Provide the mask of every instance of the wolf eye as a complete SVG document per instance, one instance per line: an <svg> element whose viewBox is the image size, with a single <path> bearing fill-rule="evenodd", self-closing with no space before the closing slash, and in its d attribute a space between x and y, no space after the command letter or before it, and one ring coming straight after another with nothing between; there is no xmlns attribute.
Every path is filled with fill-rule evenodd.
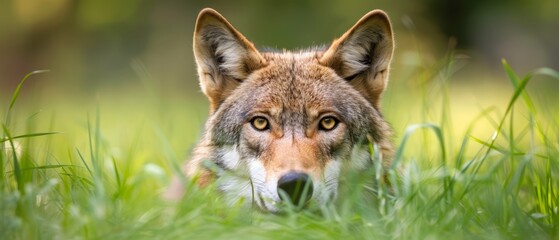
<svg viewBox="0 0 559 240"><path fill-rule="evenodd" d="M338 123L338 121L336 118L332 117L325 117L321 119L319 123L319 129L327 131L332 130L337 127Z"/></svg>
<svg viewBox="0 0 559 240"><path fill-rule="evenodd" d="M269 124L267 119L263 117L254 117L251 121L251 126L257 130L262 131L269 129Z"/></svg>

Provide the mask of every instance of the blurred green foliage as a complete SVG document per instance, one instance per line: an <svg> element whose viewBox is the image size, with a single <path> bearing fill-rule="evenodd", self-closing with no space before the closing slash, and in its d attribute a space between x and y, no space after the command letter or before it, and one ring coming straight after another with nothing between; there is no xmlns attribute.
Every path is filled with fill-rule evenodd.
<svg viewBox="0 0 559 240"><path fill-rule="evenodd" d="M464 50L472 57L472 61L482 66L488 63L497 69L501 58L507 58L516 69L524 71L542 66L557 67L559 47L555 40L559 33L553 29L559 29L559 2L552 0L534 2L525 0L456 1L438 0L404 1L335 1L331 0L277 1L244 0L238 1L180 1L130 0L112 1L108 0L90 1L62 0L8 0L0 2L0 92L7 93L26 72L41 69L53 70L51 84L60 84L61 90L89 94L101 85L107 87L134 85L137 75L130 66L131 61L138 60L144 63L149 71L162 87L169 89L182 89L189 92L196 92L196 80L191 49L191 36L197 12L204 7L213 7L222 13L239 29L258 46L293 49L326 44L342 33L367 11L378 8L386 10L391 16L397 36L397 60L409 57L406 52L419 50L418 46L427 50L422 54L432 54L433 60L442 57L448 48L448 38L455 37L459 49Z"/></svg>

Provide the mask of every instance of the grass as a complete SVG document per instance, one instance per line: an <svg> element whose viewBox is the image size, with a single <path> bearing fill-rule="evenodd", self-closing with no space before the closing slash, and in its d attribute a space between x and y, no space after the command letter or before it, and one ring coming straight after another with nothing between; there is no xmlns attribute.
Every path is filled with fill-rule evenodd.
<svg viewBox="0 0 559 240"><path fill-rule="evenodd" d="M125 138L103 129L104 110L98 108L95 113L85 116L87 122L75 129L74 138L63 138L70 133L58 133L57 126L71 124L72 119L44 121L40 113L18 118L14 117L19 93L28 78L40 78L42 71L32 73L25 77L15 90L6 110L0 138L0 239L298 239L440 239L554 239L559 238L559 123L555 112L538 111L544 106L533 101L525 87L535 79L559 79L559 74L551 69L540 69L519 78L507 63L503 62L504 71L514 89L505 109L493 108L482 109L463 134L454 134L450 111L452 107L448 100L448 81L453 63L443 64L441 82L424 83L422 123L410 125L400 135L396 155L392 166L384 172L379 165L365 172L343 174L339 200L327 206L315 207L300 212L290 211L280 215L264 214L242 205L226 206L211 187L200 189L189 183L187 196L180 203L167 203L158 197L173 174L177 173L183 156L180 143L195 136L173 135L176 131L190 133L200 125L193 124L187 129L167 128L161 118L151 127L127 117L131 129ZM443 99L440 114L429 113L429 87L435 87ZM489 122L491 130L481 135L474 133L481 121ZM382 179L386 173L390 186Z"/></svg>

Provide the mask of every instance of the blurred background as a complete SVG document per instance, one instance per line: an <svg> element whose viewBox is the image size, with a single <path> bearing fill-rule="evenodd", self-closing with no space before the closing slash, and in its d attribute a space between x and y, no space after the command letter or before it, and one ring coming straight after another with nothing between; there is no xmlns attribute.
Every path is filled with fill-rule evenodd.
<svg viewBox="0 0 559 240"><path fill-rule="evenodd" d="M212 7L220 12L249 39L261 47L295 49L330 43L335 38L339 36L367 12L373 9L383 9L391 16L397 44L391 75L391 82L383 103L386 115L400 134L409 123L433 120L428 117L412 117L421 94L439 93L424 84L441 79L441 69L451 65L442 80L451 82L449 101L455 123L465 125L471 122L474 114L489 106L504 107L513 90L502 69L501 59L505 58L521 76L533 69L544 66L559 69L559 0L530 1L526 0L421 0L413 1L393 0L387 1L355 0L351 1L309 0L274 1L252 0L229 1L139 0L101 0L91 1L69 0L2 0L0 4L0 101L4 107L15 88L24 75L34 70L49 69L50 73L35 76L26 83L22 103L33 102L31 112L50 110L57 119L78 119L82 125L87 117L97 106L106 119L109 133L112 127L118 130L130 125L130 119L140 122L153 117L167 129L165 133L174 134L173 127L189 121L189 128L183 131L193 132L194 140L207 114L207 102L198 87L192 50L192 33L197 14L203 7ZM552 81L535 81L529 86L551 110L557 105L559 84ZM438 104L439 98L423 102L422 111Z"/></svg>
<svg viewBox="0 0 559 240"><path fill-rule="evenodd" d="M471 62L484 66L489 70L500 70L500 59L505 57L517 71L523 72L544 66L559 68L559 2L554 0L531 1L527 0L495 0L473 1L458 0L380 1L323 1L315 0L293 1L261 1L257 0L227 1L184 1L126 0L116 1L106 0L90 1L68 0L6 0L0 2L0 67L1 93L9 92L22 76L31 71L41 69L50 69L52 77L63 83L64 87L87 94L100 86L120 86L129 84L138 77L130 63L137 60L144 64L149 72L163 87L181 85L185 91L191 91L196 81L191 46L191 38L196 15L204 7L212 7L218 10L258 46L293 49L328 43L349 27L368 11L377 8L383 9L389 13L393 21L397 42L396 61L414 61L409 51L421 51L434 60L443 57L449 46L449 39L456 39L456 50L466 50Z"/></svg>

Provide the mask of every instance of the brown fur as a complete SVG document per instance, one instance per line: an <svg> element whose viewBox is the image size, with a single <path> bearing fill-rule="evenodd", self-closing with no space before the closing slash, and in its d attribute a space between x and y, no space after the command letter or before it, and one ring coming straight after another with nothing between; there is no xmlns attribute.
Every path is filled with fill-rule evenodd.
<svg viewBox="0 0 559 240"><path fill-rule="evenodd" d="M194 52L197 62L201 88L210 101L210 117L206 123L204 135L195 150L192 158L184 167L185 174L192 177L197 176L197 183L205 185L223 177L224 173L214 173L203 165L203 160L213 163L226 172L234 172L240 178L235 178L241 185L250 183L260 198L272 198L272 202L277 201L277 195L270 188L284 174L291 171L308 173L316 184L323 184L330 189L334 187L328 178L335 166L334 162L350 162L352 151L357 151L366 156L368 139L379 145L383 156L383 165L388 166L392 148L390 141L391 130L380 114L380 97L387 84L389 67L393 50L393 35L387 15L379 10L370 11L327 49L296 52L261 52L217 12L211 9L204 9L199 14L194 35ZM249 122L256 116L263 117L268 120L269 130L259 131L254 129ZM329 131L321 130L318 122L326 116L338 119L337 127ZM169 193L174 197L182 196L182 185L177 181ZM224 182L222 190L226 193L236 187L234 182ZM266 210L275 211L273 204L259 201L259 206ZM359 163L355 165L369 166L369 162ZM238 197L250 197L242 192Z"/></svg>

